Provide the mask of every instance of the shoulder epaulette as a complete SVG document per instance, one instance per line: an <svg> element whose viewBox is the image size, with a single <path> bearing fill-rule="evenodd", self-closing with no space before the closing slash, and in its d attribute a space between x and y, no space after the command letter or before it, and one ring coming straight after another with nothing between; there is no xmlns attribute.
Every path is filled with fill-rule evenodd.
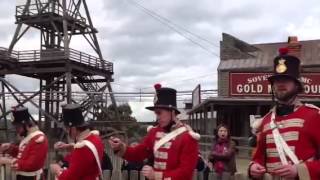
<svg viewBox="0 0 320 180"><path fill-rule="evenodd" d="M309 108L318 110L319 115L320 113L320 108L319 107L312 104L306 104L308 103L304 104L305 106Z"/></svg>
<svg viewBox="0 0 320 180"><path fill-rule="evenodd" d="M44 139L45 141L44 135L42 135L38 137L35 141L35 142L39 144L44 142Z"/></svg>
<svg viewBox="0 0 320 180"><path fill-rule="evenodd" d="M255 130L257 132L262 131L263 129L262 124L265 118L269 115L270 115L271 112L272 114L272 108L269 112L262 117L258 119L252 124L251 128Z"/></svg>
<svg viewBox="0 0 320 180"><path fill-rule="evenodd" d="M79 142L75 144L74 147L76 149L82 148L86 145L85 144L84 142Z"/></svg>
<svg viewBox="0 0 320 180"><path fill-rule="evenodd" d="M151 125L147 127L147 132L148 132L154 128L156 127Z"/></svg>

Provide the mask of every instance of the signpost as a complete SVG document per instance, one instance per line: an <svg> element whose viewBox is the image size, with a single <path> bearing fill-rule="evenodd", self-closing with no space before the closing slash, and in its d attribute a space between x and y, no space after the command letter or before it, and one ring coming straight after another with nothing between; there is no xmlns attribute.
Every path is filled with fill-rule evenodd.
<svg viewBox="0 0 320 180"><path fill-rule="evenodd" d="M270 77L273 73L230 73L229 80L229 95L232 96L271 96L271 86L268 81L268 77ZM304 93L301 94L301 97L320 97L320 73L302 73L300 79L303 84L304 89Z"/></svg>
<svg viewBox="0 0 320 180"><path fill-rule="evenodd" d="M193 91L192 94L192 106L194 107L200 104L201 102L201 88L200 84L198 85L197 86Z"/></svg>

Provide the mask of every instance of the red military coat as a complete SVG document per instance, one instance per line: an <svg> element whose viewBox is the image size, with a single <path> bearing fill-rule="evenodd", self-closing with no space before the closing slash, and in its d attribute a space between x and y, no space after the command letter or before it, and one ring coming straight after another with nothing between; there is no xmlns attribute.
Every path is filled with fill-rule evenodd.
<svg viewBox="0 0 320 180"><path fill-rule="evenodd" d="M18 165L17 171L28 172L32 172L37 171L43 168L44 167L48 151L48 140L46 136L35 127L36 128L31 128L31 129L28 134L21 142L19 146L13 145L9 148L9 153L12 157L17 158L17 167ZM27 140L28 139L27 143L25 140Z"/></svg>
<svg viewBox="0 0 320 180"><path fill-rule="evenodd" d="M196 139L190 135L189 131L186 131L179 135L175 138L166 143L155 152L153 152L153 148L155 144L155 142L162 138L165 134L162 128L158 127L154 127L149 131L147 135L140 144L134 147L127 147L123 156L125 160L132 161L142 161L145 159L154 156L154 168L155 172L156 180L191 180L195 168L198 160L198 143Z"/></svg>
<svg viewBox="0 0 320 180"><path fill-rule="evenodd" d="M320 180L320 162L319 158L320 148L320 113L319 109L310 105L301 105L292 113L286 116L277 116L275 121L283 138L301 162L298 166L298 174L300 179ZM254 154L253 161L265 166L267 167L267 171L271 172L282 164L281 163L276 147L270 126L271 116L271 112L264 117L261 128L263 128L259 138L256 154ZM289 158L286 159L290 160Z"/></svg>
<svg viewBox="0 0 320 180"><path fill-rule="evenodd" d="M66 169L59 175L58 180L96 180L97 177L99 177L99 168L93 153L92 152L87 146L81 144L82 139L83 140L87 140L89 141L96 147L98 154L100 162L102 161L103 154L104 150L104 146L102 141L100 137L97 135L90 133L90 131L85 131L81 136L81 138L79 138L79 142L75 145L74 149L71 153L69 159L69 168Z"/></svg>

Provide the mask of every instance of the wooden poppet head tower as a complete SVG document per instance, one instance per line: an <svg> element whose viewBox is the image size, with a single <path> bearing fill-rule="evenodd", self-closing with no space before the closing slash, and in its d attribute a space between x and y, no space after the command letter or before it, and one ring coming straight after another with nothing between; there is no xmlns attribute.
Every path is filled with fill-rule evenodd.
<svg viewBox="0 0 320 180"><path fill-rule="evenodd" d="M10 108L6 107L6 100L5 96L8 92L17 102L17 106L21 106L29 102L39 110L39 121L42 129L49 130L58 125L61 112L61 104L70 103L78 103L82 105L86 115L95 120L97 112L101 112L106 104L106 91L109 92L112 103L116 105L111 86L113 71L113 64L103 59L101 51L96 34L98 33L97 29L93 26L86 0L25 0L21 5L16 5L16 22L17 26L9 48L0 48L0 76L2 91L0 109L2 113L1 118L5 120L5 128L7 128L7 116L10 112ZM38 92L29 94L22 92L3 78L9 74L14 74L32 78L38 79L40 83ZM14 48L19 41L30 29L34 29L38 30L41 41L39 50L31 50L15 51ZM86 42L90 45L96 54L96 57L70 48L70 43L73 36L82 36ZM83 98L73 98L76 94L72 89L81 89L84 93ZM74 88L76 84L80 88Z"/></svg>

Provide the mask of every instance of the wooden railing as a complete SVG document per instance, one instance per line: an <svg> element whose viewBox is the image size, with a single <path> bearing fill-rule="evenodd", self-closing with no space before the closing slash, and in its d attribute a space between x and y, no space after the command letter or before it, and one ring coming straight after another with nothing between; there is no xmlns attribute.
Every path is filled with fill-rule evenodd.
<svg viewBox="0 0 320 180"><path fill-rule="evenodd" d="M17 51L13 51L9 54L8 49L4 48L0 48L0 57L9 57L15 59L16 59L20 62L42 61L49 60L69 60L81 63L82 64L100 69L106 70L112 73L113 71L113 63L109 62L83 52L72 49L69 49L65 51L63 48L59 48L47 50L31 50Z"/></svg>
<svg viewBox="0 0 320 180"><path fill-rule="evenodd" d="M13 51L12 53L9 53L7 48L0 47L0 59L3 60L13 60L17 61L17 55L16 57L17 51Z"/></svg>

